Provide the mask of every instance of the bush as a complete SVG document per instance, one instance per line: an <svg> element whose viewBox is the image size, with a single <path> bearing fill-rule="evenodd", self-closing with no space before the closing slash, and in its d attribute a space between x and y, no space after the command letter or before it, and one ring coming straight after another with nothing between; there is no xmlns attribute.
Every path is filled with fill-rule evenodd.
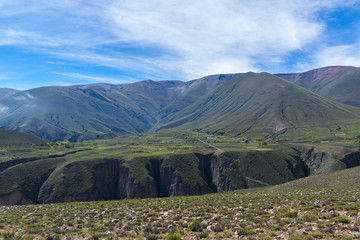
<svg viewBox="0 0 360 240"><path fill-rule="evenodd" d="M158 238L158 236L156 235L149 235L145 238L148 240L157 240Z"/></svg>
<svg viewBox="0 0 360 240"><path fill-rule="evenodd" d="M4 232L1 234L4 239L9 239L15 237L15 233L14 232L6 231L8 232Z"/></svg>
<svg viewBox="0 0 360 240"><path fill-rule="evenodd" d="M201 222L200 220L195 220L194 222L190 224L189 229L194 232L200 232L202 231Z"/></svg>
<svg viewBox="0 0 360 240"><path fill-rule="evenodd" d="M204 239L208 237L208 233L204 232L199 233L197 236L199 239Z"/></svg>
<svg viewBox="0 0 360 240"><path fill-rule="evenodd" d="M296 211L289 211L285 213L284 212L284 216L290 218L296 218L298 216L298 212Z"/></svg>
<svg viewBox="0 0 360 240"><path fill-rule="evenodd" d="M223 227L218 224L216 224L216 225L211 227L211 230L215 232L222 232L224 230Z"/></svg>
<svg viewBox="0 0 360 240"><path fill-rule="evenodd" d="M181 238L180 234L178 233L169 233L167 237L166 236L166 240L180 240Z"/></svg>
<svg viewBox="0 0 360 240"><path fill-rule="evenodd" d="M304 214L303 218L305 222L313 222L317 220L318 220L318 216L312 213L306 213L308 214Z"/></svg>
<svg viewBox="0 0 360 240"><path fill-rule="evenodd" d="M350 219L348 217L342 216L337 216L339 217L334 217L333 220L338 223L350 223Z"/></svg>

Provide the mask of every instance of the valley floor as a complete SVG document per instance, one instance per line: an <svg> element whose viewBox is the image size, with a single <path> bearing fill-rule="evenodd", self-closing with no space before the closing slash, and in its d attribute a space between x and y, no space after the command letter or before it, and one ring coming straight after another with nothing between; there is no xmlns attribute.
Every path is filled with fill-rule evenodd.
<svg viewBox="0 0 360 240"><path fill-rule="evenodd" d="M216 194L197 196L151 199L140 199L116 201L67 203L42 205L0 206L0 238L7 239L150 239L286 239L360 239L360 188L334 189L284 191L274 192L267 189L247 190Z"/></svg>

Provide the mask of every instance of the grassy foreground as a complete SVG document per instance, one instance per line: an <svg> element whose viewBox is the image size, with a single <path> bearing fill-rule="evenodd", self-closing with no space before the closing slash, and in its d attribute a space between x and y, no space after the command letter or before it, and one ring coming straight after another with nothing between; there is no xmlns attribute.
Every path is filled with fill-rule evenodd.
<svg viewBox="0 0 360 240"><path fill-rule="evenodd" d="M45 205L5 206L0 207L0 236L5 239L151 239L275 239L353 239L360 238L360 188L334 189L326 189L271 192L259 190L255 192L243 191L187 197L96 202L69 203Z"/></svg>

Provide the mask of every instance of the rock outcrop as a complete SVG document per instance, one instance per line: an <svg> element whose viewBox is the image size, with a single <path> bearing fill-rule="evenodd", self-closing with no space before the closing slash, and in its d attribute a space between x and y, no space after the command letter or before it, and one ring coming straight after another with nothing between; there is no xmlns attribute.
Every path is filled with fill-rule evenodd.
<svg viewBox="0 0 360 240"><path fill-rule="evenodd" d="M8 185L0 187L0 204L5 205L13 204L50 203L73 201L83 201L163 197L196 195L240 189L257 186L277 184L292 180L298 177L298 169L302 168L298 162L285 154L276 151L262 152L226 152L219 154L201 154L197 153L177 155L172 155L161 157L148 157L136 158L127 161L119 159L75 160L69 161L63 158L48 160L36 160L12 166L0 172L0 178L8 178ZM21 182L18 177L8 177L18 175L21 170ZM42 162L40 166L37 161L47 161L47 165ZM33 169L38 171L25 171L22 169Z"/></svg>

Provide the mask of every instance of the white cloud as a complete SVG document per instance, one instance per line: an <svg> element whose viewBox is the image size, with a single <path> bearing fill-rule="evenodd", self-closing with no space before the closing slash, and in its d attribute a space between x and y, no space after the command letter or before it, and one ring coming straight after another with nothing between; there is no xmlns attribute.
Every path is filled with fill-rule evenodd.
<svg viewBox="0 0 360 240"><path fill-rule="evenodd" d="M1 33L0 46L9 45L27 45L40 46L55 47L64 45L69 41L55 39L55 38L44 36L41 35L33 32L23 30L9 29L2 29Z"/></svg>
<svg viewBox="0 0 360 240"><path fill-rule="evenodd" d="M0 114L5 112L10 109L8 108L10 107L8 107L4 105L0 104Z"/></svg>
<svg viewBox="0 0 360 240"><path fill-rule="evenodd" d="M23 101L27 100L25 96L13 96L13 99L17 101Z"/></svg>
<svg viewBox="0 0 360 240"><path fill-rule="evenodd" d="M325 47L318 52L317 53L314 58L314 62L316 67L327 66L341 65L346 66L360 66L360 42L357 43L349 45L345 45L333 46Z"/></svg>
<svg viewBox="0 0 360 240"><path fill-rule="evenodd" d="M38 98L34 96L29 93L26 92L24 93L27 98L35 100L33 99L37 99Z"/></svg>
<svg viewBox="0 0 360 240"><path fill-rule="evenodd" d="M68 77L81 79L90 80L94 82L103 82L117 84L127 82L131 82L129 81L123 80L114 78L102 77L88 75L84 74L76 73L56 72L53 72L53 74L61 75L64 76ZM62 84L65 85L69 85L67 84Z"/></svg>
<svg viewBox="0 0 360 240"><path fill-rule="evenodd" d="M239 0L201 0L197 1L183 0L115 0L91 0L87 1L75 0L57 0L45 2L39 0L17 1L0 1L0 20L9 20L0 22L0 45L20 45L35 49L56 57L77 62L83 62L110 67L132 72L142 73L150 78L166 78L166 76L177 76L189 79L216 73L254 71L259 70L259 64L275 63L281 64L285 56L293 51L302 49L312 44L321 42L321 36L327 26L315 16L319 11L335 9L340 6L352 4L357 1L331 0L294 0L290 1L280 0L255 0L251 1ZM127 45L144 48L144 54L124 51ZM77 75L72 77L100 81L105 78ZM147 54L148 50L155 54ZM112 46L106 49L105 45Z"/></svg>
<svg viewBox="0 0 360 240"><path fill-rule="evenodd" d="M38 98L34 96L29 93L26 92L20 95L13 96L13 99L19 101L21 101L34 100Z"/></svg>
<svg viewBox="0 0 360 240"><path fill-rule="evenodd" d="M310 8L304 9L302 0L295 4L282 1L248 1L226 0L222 1L206 0L193 2L189 0L180 1L136 1L124 0L110 6L107 15L115 25L114 31L122 41L135 42L151 45L159 46L173 53L177 58L171 62L159 60L161 64L170 68L173 63L185 73L191 76L195 73L201 75L222 72L237 72L247 70L255 70L256 63L253 58L261 56L269 61L278 56L293 50L300 49L305 45L317 39L322 30L322 25L310 19L314 9Z"/></svg>

